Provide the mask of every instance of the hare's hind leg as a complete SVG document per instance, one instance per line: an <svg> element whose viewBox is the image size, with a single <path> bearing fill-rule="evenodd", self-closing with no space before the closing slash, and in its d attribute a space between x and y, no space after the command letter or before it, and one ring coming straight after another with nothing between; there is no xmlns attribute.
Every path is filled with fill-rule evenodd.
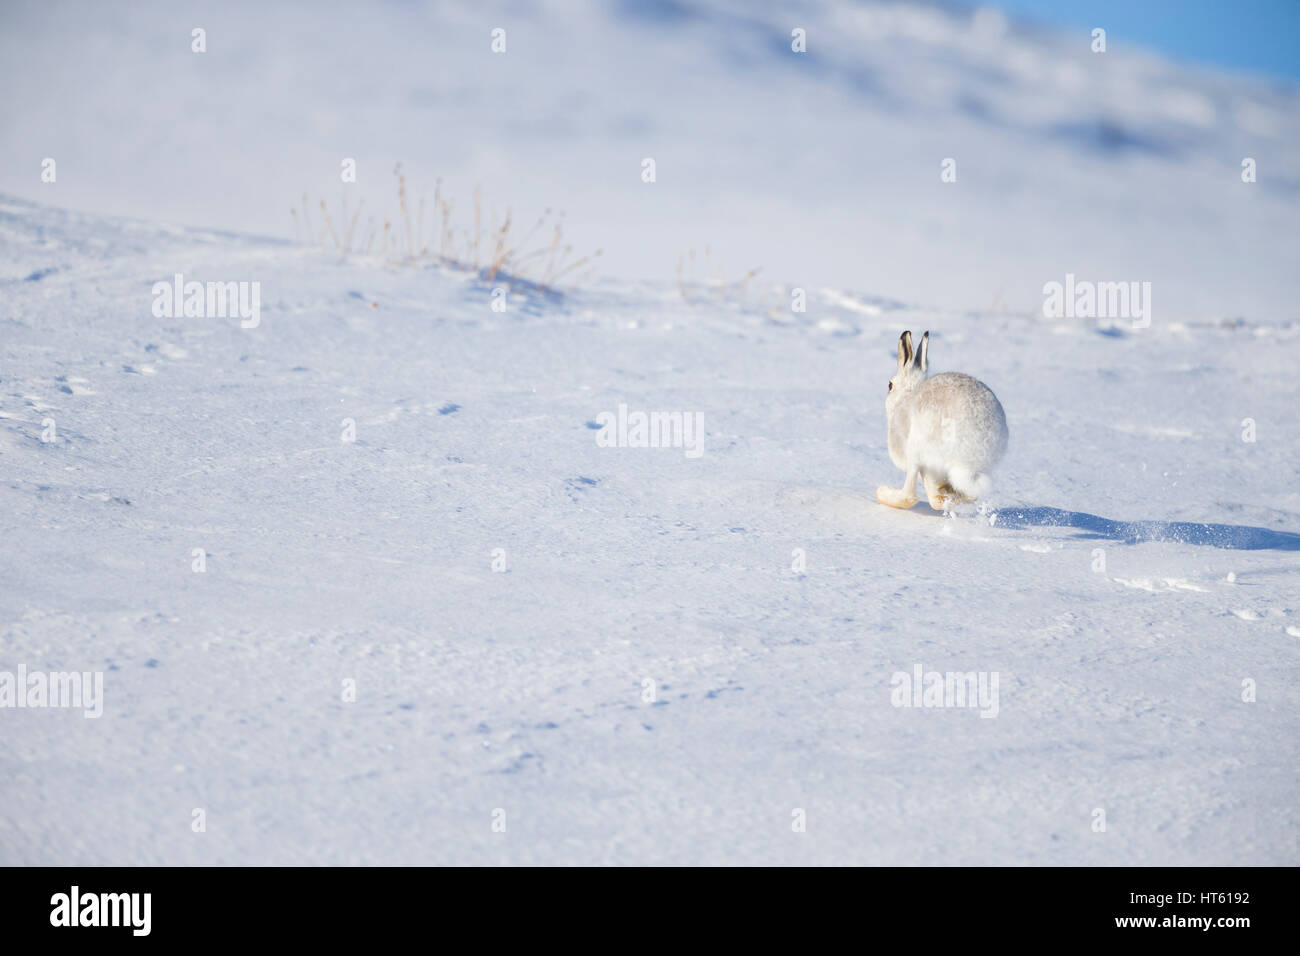
<svg viewBox="0 0 1300 956"><path fill-rule="evenodd" d="M918 475L918 468L909 466L902 488L896 489L885 486L878 487L876 494L878 502L888 506L903 509L908 509L914 506L918 500L915 496L915 486Z"/></svg>
<svg viewBox="0 0 1300 956"><path fill-rule="evenodd" d="M949 500L949 507L958 504L968 504L973 503L976 499L958 492L948 483L945 482L938 485L937 491L939 495Z"/></svg>
<svg viewBox="0 0 1300 956"><path fill-rule="evenodd" d="M922 477L927 496L928 502L931 508L938 511L949 511L957 502L957 497L955 493L946 483L941 484L935 477L928 473L923 472Z"/></svg>

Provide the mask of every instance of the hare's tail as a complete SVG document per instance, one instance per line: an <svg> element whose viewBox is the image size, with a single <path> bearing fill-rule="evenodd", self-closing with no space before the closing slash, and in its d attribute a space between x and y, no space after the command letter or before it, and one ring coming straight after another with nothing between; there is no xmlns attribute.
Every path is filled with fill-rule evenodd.
<svg viewBox="0 0 1300 956"><path fill-rule="evenodd" d="M992 481L989 475L981 472L975 472L963 465L957 465L950 468L948 476L950 486L957 492L967 498L974 500L986 495L992 489Z"/></svg>

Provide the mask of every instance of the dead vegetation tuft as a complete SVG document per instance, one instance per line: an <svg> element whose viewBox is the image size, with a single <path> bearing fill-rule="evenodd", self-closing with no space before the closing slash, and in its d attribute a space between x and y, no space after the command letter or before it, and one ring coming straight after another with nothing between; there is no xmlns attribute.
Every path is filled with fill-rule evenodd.
<svg viewBox="0 0 1300 956"><path fill-rule="evenodd" d="M454 201L443 194L442 179L436 180L431 207L420 197L413 222L405 175L399 162L394 170L397 205L396 221L368 215L364 247L356 230L364 204L363 200L350 212L346 190L341 197L341 233L336 228L327 203L320 198L321 224L313 222L307 194L302 194L300 207L290 209L298 242L318 246L344 260L350 257L369 260L388 267L434 265L473 273L486 283L502 283L511 291L531 291L553 294L571 290L591 280L602 249L579 257L564 236L564 213L547 209L526 231L518 229L508 206L501 217L493 206L486 218L481 186L474 189L472 223L461 228L453 218ZM426 232L426 208L430 214Z"/></svg>

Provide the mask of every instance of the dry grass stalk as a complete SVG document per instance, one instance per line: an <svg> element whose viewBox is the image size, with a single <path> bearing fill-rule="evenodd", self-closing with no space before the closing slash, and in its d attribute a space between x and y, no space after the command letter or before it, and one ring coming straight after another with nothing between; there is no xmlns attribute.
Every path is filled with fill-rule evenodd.
<svg viewBox="0 0 1300 956"><path fill-rule="evenodd" d="M710 291L720 300L734 299L742 305L746 305L746 296L750 280L761 272L761 268L753 268L744 273L736 283L728 284L725 278L725 270L720 258L715 262L710 245L706 245L700 264L700 279L696 276L697 255L693 248L678 256L675 270L679 294L688 302L704 300L693 298L692 290L703 290L703 295ZM716 278L709 278L716 273Z"/></svg>
<svg viewBox="0 0 1300 956"><path fill-rule="evenodd" d="M332 237L336 250L340 252L340 257L344 255L343 248L335 231L324 198L320 202L320 208L330 236Z"/></svg>
<svg viewBox="0 0 1300 956"><path fill-rule="evenodd" d="M357 250L386 264L435 264L472 272L488 283L505 279L512 290L521 286L548 293L555 292L562 280L572 284L588 281L603 250L573 259L573 244L564 242L564 215L547 208L521 237L514 232L515 221L509 209L499 225L495 211L491 212L490 225L485 221L482 186L475 187L472 228L457 229L453 219L454 202L443 193L441 178L437 179L431 209L433 224L428 241L425 232L425 200L422 196L413 228L405 174L399 162L394 169L400 221L395 225L405 234L405 251L400 237L394 235L394 223L385 217L379 235L374 216L369 217L369 231L364 250L354 249L363 202L350 211L346 191L341 198L343 233L339 236L324 198L319 203L325 226L318 234L309 214L307 193L302 196L301 211L291 208L297 241L317 242L328 252L330 242L342 260ZM549 232L549 241L532 248L537 235ZM679 261L679 288L686 288Z"/></svg>

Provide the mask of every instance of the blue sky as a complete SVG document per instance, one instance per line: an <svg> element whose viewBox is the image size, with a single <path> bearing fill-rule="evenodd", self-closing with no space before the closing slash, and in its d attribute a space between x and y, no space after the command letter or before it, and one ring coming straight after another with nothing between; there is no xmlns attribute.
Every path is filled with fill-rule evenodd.
<svg viewBox="0 0 1300 956"><path fill-rule="evenodd" d="M1109 49L1115 50L1127 45L1147 47L1172 58L1214 66L1300 80L1300 0L1088 0L987 0L982 4L999 8L1011 15L1061 27L1087 29L1105 27Z"/></svg>

